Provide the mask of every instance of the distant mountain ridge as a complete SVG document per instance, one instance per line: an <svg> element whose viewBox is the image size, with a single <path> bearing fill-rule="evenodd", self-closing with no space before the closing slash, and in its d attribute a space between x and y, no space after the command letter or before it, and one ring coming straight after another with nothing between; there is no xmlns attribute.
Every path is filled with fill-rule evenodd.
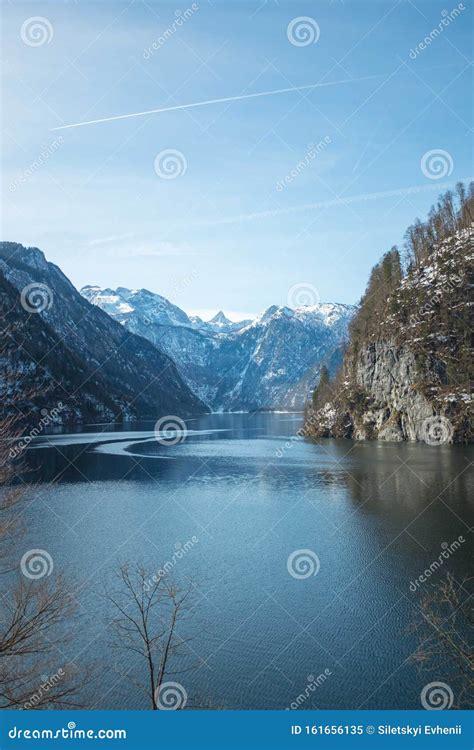
<svg viewBox="0 0 474 750"><path fill-rule="evenodd" d="M209 331L216 333L228 333L239 330L252 322L252 319L245 319L235 322L226 317L223 311L219 311L210 321L203 321L200 317L192 316L190 318L194 328Z"/></svg>
<svg viewBox="0 0 474 750"><path fill-rule="evenodd" d="M191 317L164 297L144 289L132 290L122 287L115 289L87 286L80 291L86 299L106 312L130 331L146 338L173 359L182 377L194 393L214 411L242 411L262 409L301 409L318 381L320 368L324 362L333 373L342 360L342 350L349 322L356 310L353 306L334 303L328 303L296 308L272 306L255 319L232 322L221 311L210 321L206 322L197 317Z"/></svg>
<svg viewBox="0 0 474 750"><path fill-rule="evenodd" d="M86 285L79 292L90 302L96 305L123 324L127 322L128 318L139 312L143 321L163 325L183 326L218 333L227 333L239 329L252 322L251 320L245 320L234 322L228 319L221 310L210 321L203 321L199 316L189 316L181 309L162 296L145 289L139 289L131 290L125 287L109 288L102 288L98 286Z"/></svg>
<svg viewBox="0 0 474 750"><path fill-rule="evenodd" d="M126 330L102 310L92 305L80 294L57 266L46 261L44 254L37 248L27 248L18 243L2 242L0 246L0 313L3 350L0 356L2 371L0 383L3 409L16 408L26 414L42 408L50 408L59 400L65 405L61 415L62 421L117 420L144 417L157 418L169 414L183 416L209 411L183 381L171 359L146 340Z"/></svg>

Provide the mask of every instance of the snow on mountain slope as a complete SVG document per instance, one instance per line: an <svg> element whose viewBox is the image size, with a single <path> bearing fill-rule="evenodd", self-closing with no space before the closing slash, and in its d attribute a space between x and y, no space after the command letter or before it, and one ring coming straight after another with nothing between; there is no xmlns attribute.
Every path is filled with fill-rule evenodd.
<svg viewBox="0 0 474 750"><path fill-rule="evenodd" d="M123 324L137 311L144 322L150 321L164 325L181 325L190 326L191 322L186 313L160 295L154 294L145 289L131 290L121 287L114 290L108 288L102 289L96 286L86 286L81 289L81 294L93 304L95 304Z"/></svg>
<svg viewBox="0 0 474 750"><path fill-rule="evenodd" d="M251 323L251 320L243 320L236 322L234 322L227 318L223 312L219 311L211 320L206 322L199 319L195 319L194 327L198 329L218 333L229 333L237 331Z"/></svg>
<svg viewBox="0 0 474 750"><path fill-rule="evenodd" d="M41 250L10 242L1 242L0 250L1 307L9 327L15 330L15 342L21 342L11 354L15 372L29 371L31 383L25 383L25 394L29 385L37 394L40 401L47 388L68 405L67 419L75 421L92 418L120 419L146 416L157 417L172 413L181 416L207 411L205 405L199 401L179 374L173 361L164 353L142 338L132 335L102 310L86 301L57 266L48 262ZM109 299L109 311L119 306L119 316L124 314L122 301Z"/></svg>
<svg viewBox="0 0 474 750"><path fill-rule="evenodd" d="M345 356L341 375L317 404L306 411L306 433L311 436L345 438L360 440L374 439L388 441L422 441L435 447L443 443L468 443L473 441L472 398L472 297L474 258L474 235L471 229L462 228L436 242L429 238L417 261L407 268L404 276L394 273L389 290L376 287L384 277L376 274L384 262L384 258L372 271L370 291L363 297ZM398 251L392 251L392 268L396 268L394 258L399 258ZM444 219L435 213L434 218L439 222Z"/></svg>
<svg viewBox="0 0 474 750"><path fill-rule="evenodd" d="M182 377L194 393L215 411L232 411L266 409L301 409L318 380L320 367L324 362L333 372L341 361L343 344L354 308L348 305L328 303L296 308L271 306L253 321L232 322L220 311L209 323L189 316L164 298L146 290L105 289L88 285L80 291L89 301L106 311L129 330L146 338L170 356L174 361Z"/></svg>

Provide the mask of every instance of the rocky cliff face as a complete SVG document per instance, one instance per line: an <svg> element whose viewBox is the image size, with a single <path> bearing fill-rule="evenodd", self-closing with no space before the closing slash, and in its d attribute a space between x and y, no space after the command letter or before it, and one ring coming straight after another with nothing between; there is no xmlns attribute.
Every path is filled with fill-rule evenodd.
<svg viewBox="0 0 474 750"><path fill-rule="evenodd" d="M353 335L339 376L329 386L324 398L306 410L306 431L308 435L366 439L424 441L430 444L473 441L471 412L472 400L469 383L469 332L471 327L473 236L469 230L462 230L440 244L425 261L409 271L394 288L384 304L385 315L370 327L370 333L358 338Z"/></svg>
<svg viewBox="0 0 474 750"><path fill-rule="evenodd" d="M366 439L375 438L392 441L404 440L415 441L427 440L429 433L433 432L433 440L444 431L449 438L450 429L446 415L452 410L441 407L437 411L433 400L424 393L420 387L420 376L415 355L407 345L399 346L395 340L375 342L359 353L355 363L355 380L365 397L364 409L358 413L356 409L351 416L354 439ZM431 379L433 374L428 367L424 376Z"/></svg>

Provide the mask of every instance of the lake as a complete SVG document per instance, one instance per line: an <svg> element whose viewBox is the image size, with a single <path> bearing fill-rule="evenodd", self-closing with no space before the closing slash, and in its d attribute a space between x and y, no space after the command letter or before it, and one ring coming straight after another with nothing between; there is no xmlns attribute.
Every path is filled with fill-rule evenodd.
<svg viewBox="0 0 474 750"><path fill-rule="evenodd" d="M423 595L449 571L460 581L470 570L468 543L462 543L425 584L409 586L458 537L468 540L472 520L472 447L326 440L311 442L296 437L302 414L211 414L187 420L187 439L175 444L157 442L150 422L119 429L99 425L82 428L82 432L41 436L27 453L31 471L28 481L39 480L24 514L27 530L19 555L31 547L45 549L52 557L55 569L74 583L78 607L71 640L50 667L50 674L71 659L82 669L96 671L81 696L90 708L148 708L146 698L122 671L138 681L147 679L139 656L111 648L112 609L104 594L112 589L115 572L122 561L142 562L151 576L167 563L174 580L194 583L193 609L181 635L192 635L185 664L197 667L173 678L185 687L190 705L242 709L287 708L303 693L301 708L342 709L371 708L420 709L420 691L425 684L447 675L423 671L409 659L417 643L410 629Z"/></svg>

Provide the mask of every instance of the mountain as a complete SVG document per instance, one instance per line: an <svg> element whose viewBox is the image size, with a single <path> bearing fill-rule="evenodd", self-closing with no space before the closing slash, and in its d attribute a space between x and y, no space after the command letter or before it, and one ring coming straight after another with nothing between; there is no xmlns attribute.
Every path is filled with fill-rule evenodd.
<svg viewBox="0 0 474 750"><path fill-rule="evenodd" d="M194 393L214 411L244 411L262 409L301 409L318 380L321 364L325 362L333 373L342 360L342 349L349 321L354 311L353 306L338 304L322 304L294 309L272 306L253 321L231 322L221 311L209 322L189 317L166 299L147 290L105 289L88 285L80 291L90 302L104 310L130 331L144 337L168 354L175 363L182 377Z"/></svg>
<svg viewBox="0 0 474 750"><path fill-rule="evenodd" d="M96 297L100 298L101 304L97 306L122 323L125 323L132 316L137 305L140 309L143 321L146 325L153 322L163 325L190 325L190 321L185 312L161 296L144 290L131 290L121 287L114 290L91 286L86 286L81 291L82 296L94 304Z"/></svg>
<svg viewBox="0 0 474 750"><path fill-rule="evenodd" d="M393 248L373 269L366 292L350 327L350 340L341 370L333 381L322 385L315 393L313 405L307 409L305 430L308 435L365 439L424 441L431 445L454 442L472 442L472 351L471 347L474 238L472 223L474 216L474 182L468 190L460 183L456 187L457 200L451 191L442 196L425 224L418 221L408 229L406 236L407 268L403 269L397 248Z"/></svg>
<svg viewBox="0 0 474 750"><path fill-rule="evenodd" d="M89 301L102 309L123 324L128 326L129 320L139 312L140 318L145 325L156 324L161 325L182 326L215 333L226 333L238 330L251 322L251 320L245 320L234 322L228 319L222 311L218 312L210 321L204 321L198 316L188 316L185 312L165 298L146 289L132 290L120 286L115 290L108 288L103 289L97 286L84 286L81 290L81 294Z"/></svg>
<svg viewBox="0 0 474 750"><path fill-rule="evenodd" d="M247 319L236 322L234 322L227 318L223 312L219 311L210 321L206 322L203 321L199 318L191 318L194 327L201 330L217 333L229 333L237 331L249 325L252 321L251 319Z"/></svg>
<svg viewBox="0 0 474 750"><path fill-rule="evenodd" d="M169 414L183 417L208 410L183 381L171 359L145 339L131 333L96 306L90 304L74 287L57 266L46 261L44 254L38 249L4 241L0 246L0 309L3 347L0 352L2 371L5 375L1 383L4 407L19 408L25 412L47 408L59 401L63 404L62 421L91 419L156 418Z"/></svg>

